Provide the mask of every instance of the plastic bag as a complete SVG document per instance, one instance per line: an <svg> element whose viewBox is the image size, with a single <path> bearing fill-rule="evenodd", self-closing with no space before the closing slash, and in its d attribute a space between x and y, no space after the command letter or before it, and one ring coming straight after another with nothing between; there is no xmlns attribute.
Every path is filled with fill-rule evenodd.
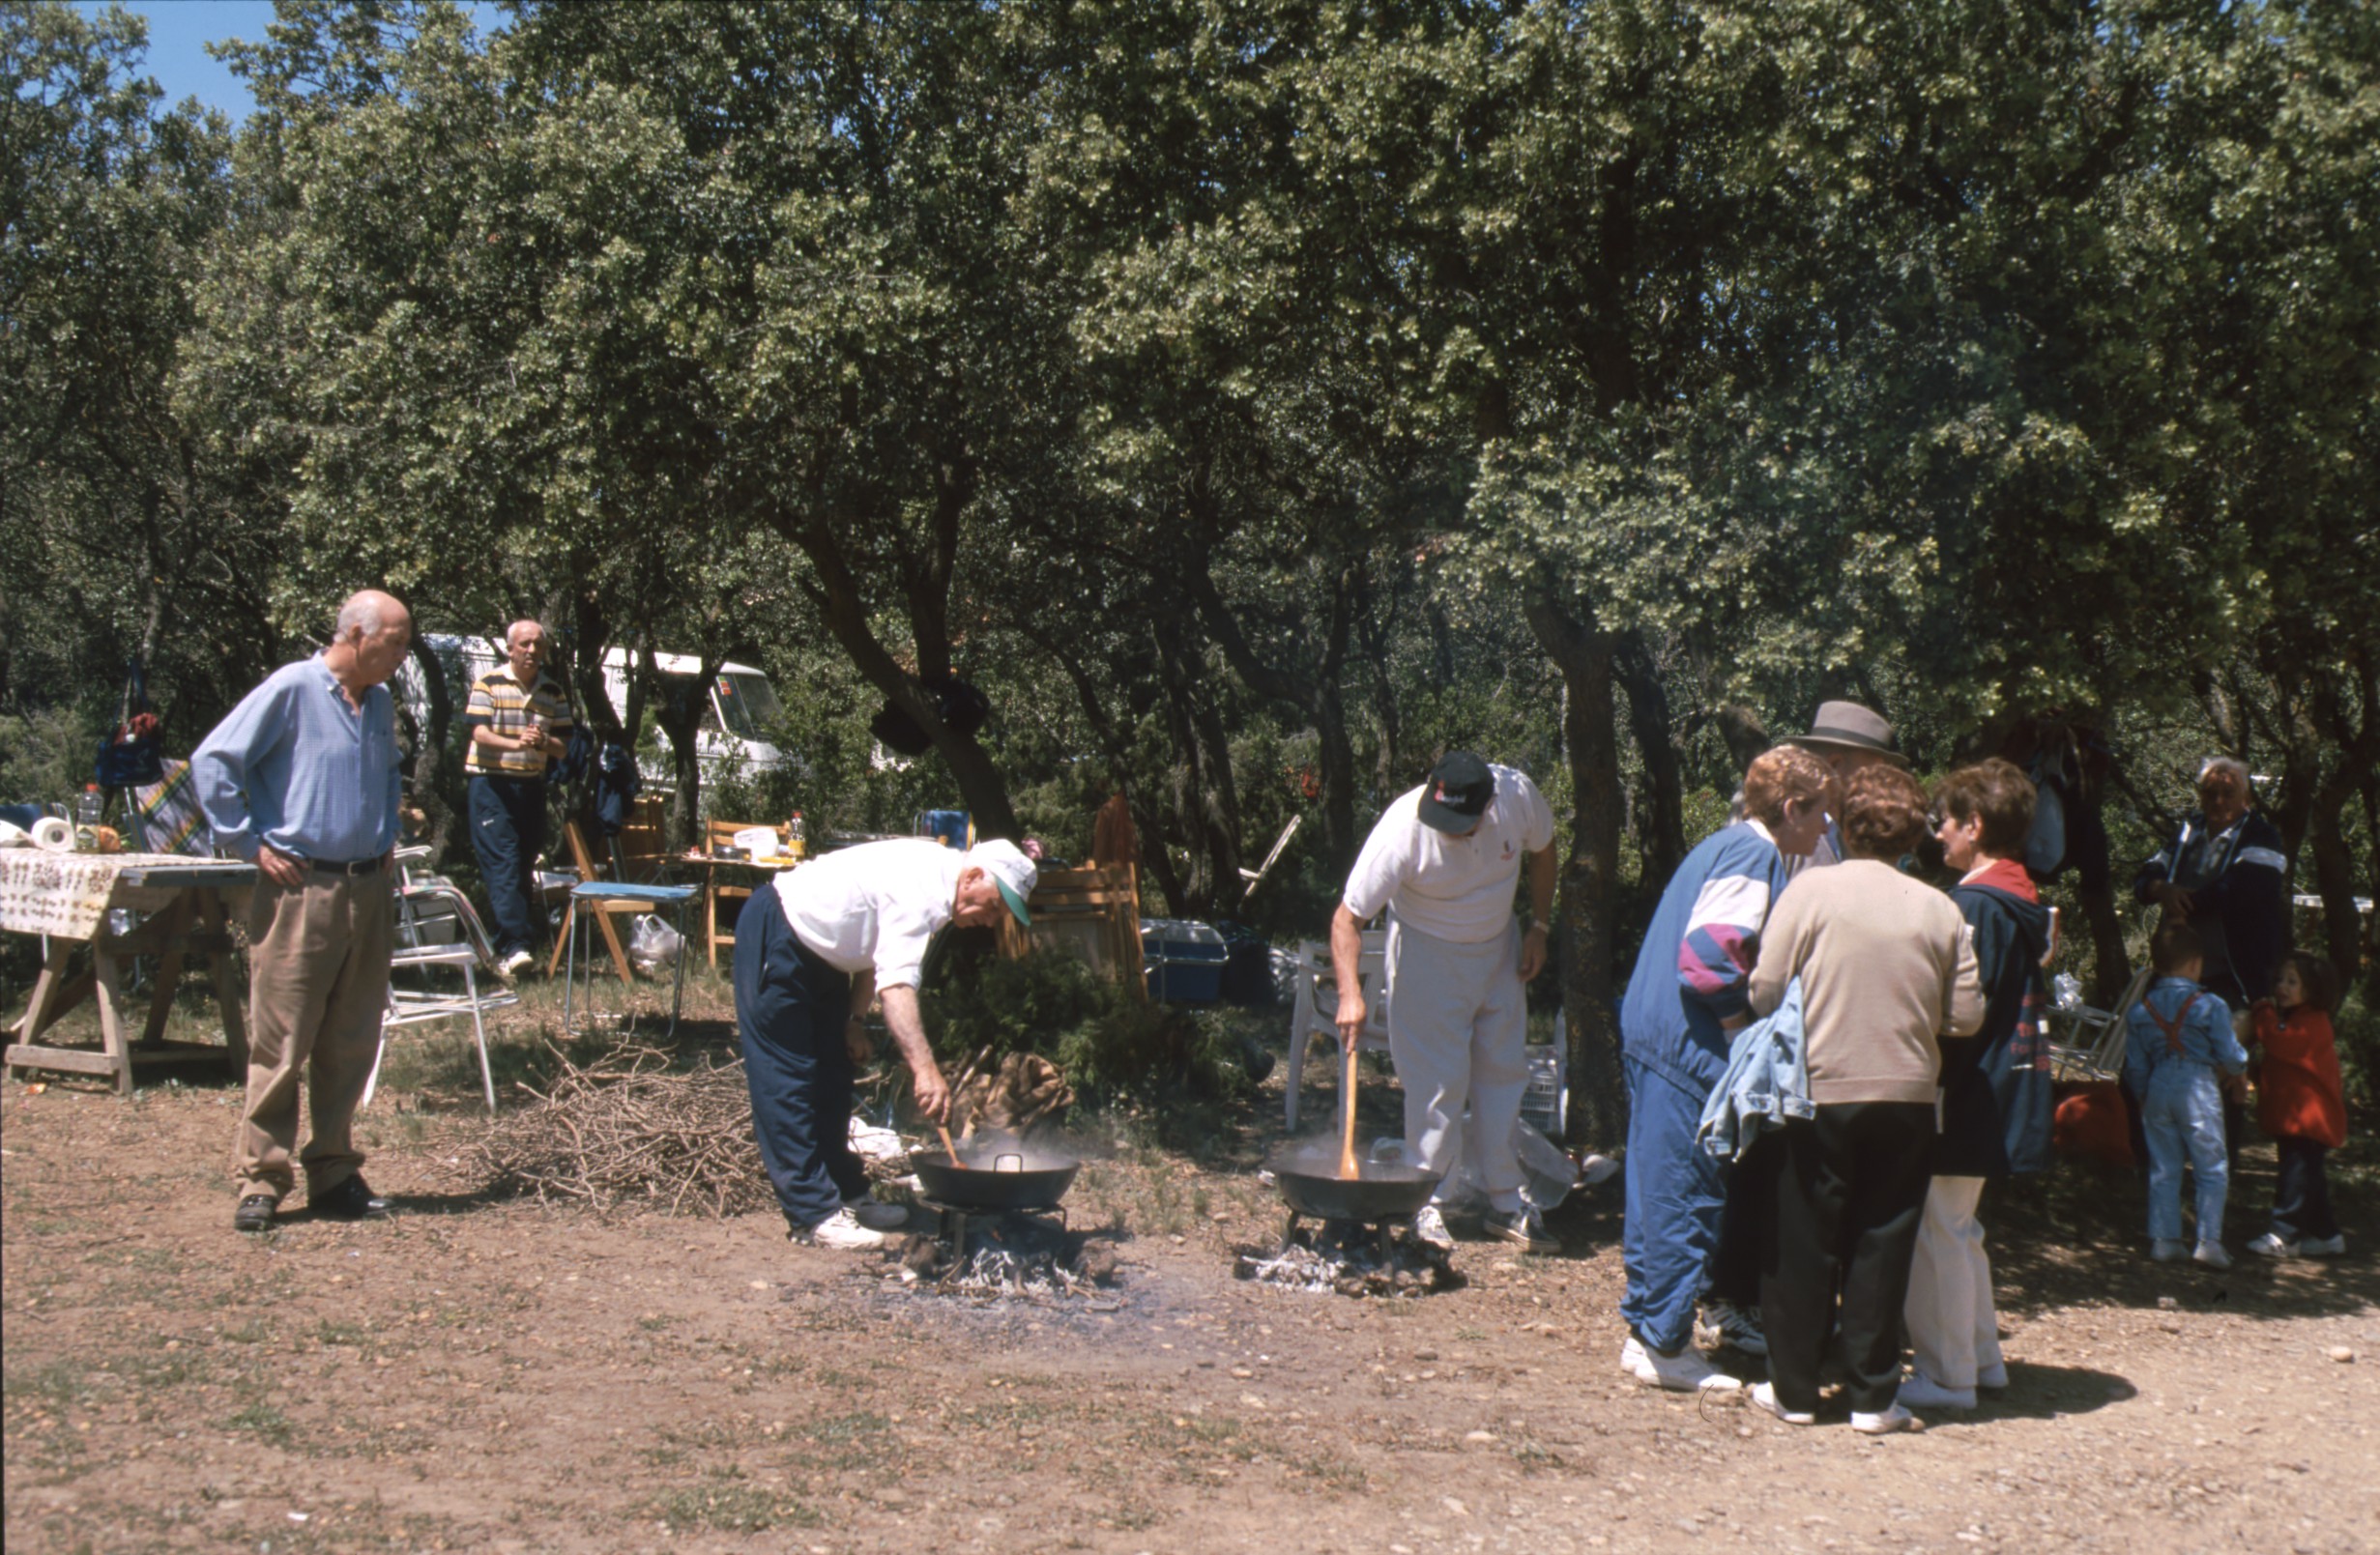
<svg viewBox="0 0 2380 1555"><path fill-rule="evenodd" d="M673 929L653 914L639 914L633 920L628 953L631 960L638 966L649 969L673 964L682 951L682 937Z"/></svg>

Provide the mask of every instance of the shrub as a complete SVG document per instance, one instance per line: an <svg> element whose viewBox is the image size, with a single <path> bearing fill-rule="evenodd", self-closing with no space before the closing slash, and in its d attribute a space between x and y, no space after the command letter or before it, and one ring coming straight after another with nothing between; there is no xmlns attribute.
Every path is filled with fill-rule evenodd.
<svg viewBox="0 0 2380 1555"><path fill-rule="evenodd" d="M1097 973L1073 955L1046 953L1013 961L988 957L931 989L922 999L928 1029L945 1059L963 1064L989 1048L991 1063L1010 1052L1034 1052L1056 1063L1084 1101L1154 1100L1185 1093L1207 1100L1236 1095L1247 1083L1234 1042L1224 1025L1137 996L1129 987Z"/></svg>

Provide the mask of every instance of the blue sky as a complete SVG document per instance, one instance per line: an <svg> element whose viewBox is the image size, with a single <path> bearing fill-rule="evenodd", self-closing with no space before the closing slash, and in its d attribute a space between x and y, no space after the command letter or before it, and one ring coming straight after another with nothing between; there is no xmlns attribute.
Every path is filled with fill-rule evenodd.
<svg viewBox="0 0 2380 1555"><path fill-rule="evenodd" d="M244 84L206 52L205 44L229 39L263 41L275 11L271 0L123 0L123 8L147 19L150 44L144 70L160 83L170 105L193 96L237 123L252 111L253 102ZM482 31L496 25L505 18L483 0L466 6ZM76 10L96 14L105 9L104 0L74 0Z"/></svg>

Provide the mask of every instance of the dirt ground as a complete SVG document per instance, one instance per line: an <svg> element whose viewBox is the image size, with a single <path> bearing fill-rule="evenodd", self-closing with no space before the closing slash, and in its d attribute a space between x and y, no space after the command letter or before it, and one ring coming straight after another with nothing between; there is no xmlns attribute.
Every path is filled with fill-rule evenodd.
<svg viewBox="0 0 2380 1555"><path fill-rule="evenodd" d="M238 1098L217 1080L146 1088L131 1103L75 1083L0 1091L0 1245L4 1245L6 1541L9 1550L493 1551L1340 1550L2010 1549L2341 1551L2380 1549L2380 1225L2362 1148L2348 1152L2346 1260L2243 1265L2221 1277L2139 1256L2140 1191L2130 1174L2077 1171L1998 1207L1993 1229L2013 1385L1970 1418L1937 1417L1924 1433L1871 1441L1836 1420L1797 1430L1747 1410L1646 1392L1620 1375L1616 1188L1577 1195L1551 1218L1564 1250L1539 1258L1466 1241L1463 1290L1396 1303L1291 1293L1233 1280L1234 1253L1276 1241L1281 1213L1253 1166L1279 1131L1279 1079L1236 1127L1169 1146L1146 1121L1100 1122L1069 1207L1075 1225L1114 1228L1126 1257L1118 1308L974 1306L900 1289L878 1259L790 1247L773 1213L719 1221L552 1208L491 1196L464 1165L480 1129L467 1048L417 1031L364 1120L372 1183L397 1202L392 1220L352 1226L292 1216L264 1238L233 1234L223 1166ZM2232 1195L2233 1246L2260 1229L2273 1160L2251 1147ZM706 979L691 993L690 1047L725 1041L720 990ZM508 1027L499 1060L517 1073L542 1019L536 1002ZM1387 1133L1395 1097L1383 1080L1366 1109Z"/></svg>

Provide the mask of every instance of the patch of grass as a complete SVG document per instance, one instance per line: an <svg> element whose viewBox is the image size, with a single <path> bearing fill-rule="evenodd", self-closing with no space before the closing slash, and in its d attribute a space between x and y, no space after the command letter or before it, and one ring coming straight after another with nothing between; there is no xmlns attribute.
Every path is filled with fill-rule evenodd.
<svg viewBox="0 0 2380 1555"><path fill-rule="evenodd" d="M1318 1454L1289 1460L1286 1466L1297 1475L1310 1479L1338 1493L1350 1495L1364 1493L1370 1486L1369 1477L1361 1466L1348 1459L1330 1454Z"/></svg>
<svg viewBox="0 0 2380 1555"><path fill-rule="evenodd" d="M287 1448L295 1436L294 1425L281 1411L268 1401L258 1400L247 1404L231 1416L226 1423L230 1428L252 1433L262 1440L277 1448Z"/></svg>
<svg viewBox="0 0 2380 1555"><path fill-rule="evenodd" d="M40 1400L59 1408L77 1403L92 1396L90 1369L78 1363L62 1360L32 1367L8 1369L3 1384L8 1400L13 1403Z"/></svg>
<svg viewBox="0 0 2380 1555"><path fill-rule="evenodd" d="M665 1331L672 1326L674 1320L666 1316L655 1314L647 1314L636 1319L639 1329L649 1333L659 1333Z"/></svg>
<svg viewBox="0 0 2380 1555"><path fill-rule="evenodd" d="M219 1337L226 1342L242 1344L260 1344L270 1337L270 1330L262 1318L254 1318L241 1325L221 1330Z"/></svg>
<svg viewBox="0 0 2380 1555"><path fill-rule="evenodd" d="M757 1533L779 1527L810 1527L819 1524L820 1515L793 1494L728 1481L682 1488L653 1497L643 1504L643 1513L666 1525L670 1530L696 1529L731 1533Z"/></svg>
<svg viewBox="0 0 2380 1555"><path fill-rule="evenodd" d="M327 1346L348 1346L361 1347L368 1341L368 1331L362 1325L347 1321L325 1320L316 1325L315 1336L317 1342Z"/></svg>

